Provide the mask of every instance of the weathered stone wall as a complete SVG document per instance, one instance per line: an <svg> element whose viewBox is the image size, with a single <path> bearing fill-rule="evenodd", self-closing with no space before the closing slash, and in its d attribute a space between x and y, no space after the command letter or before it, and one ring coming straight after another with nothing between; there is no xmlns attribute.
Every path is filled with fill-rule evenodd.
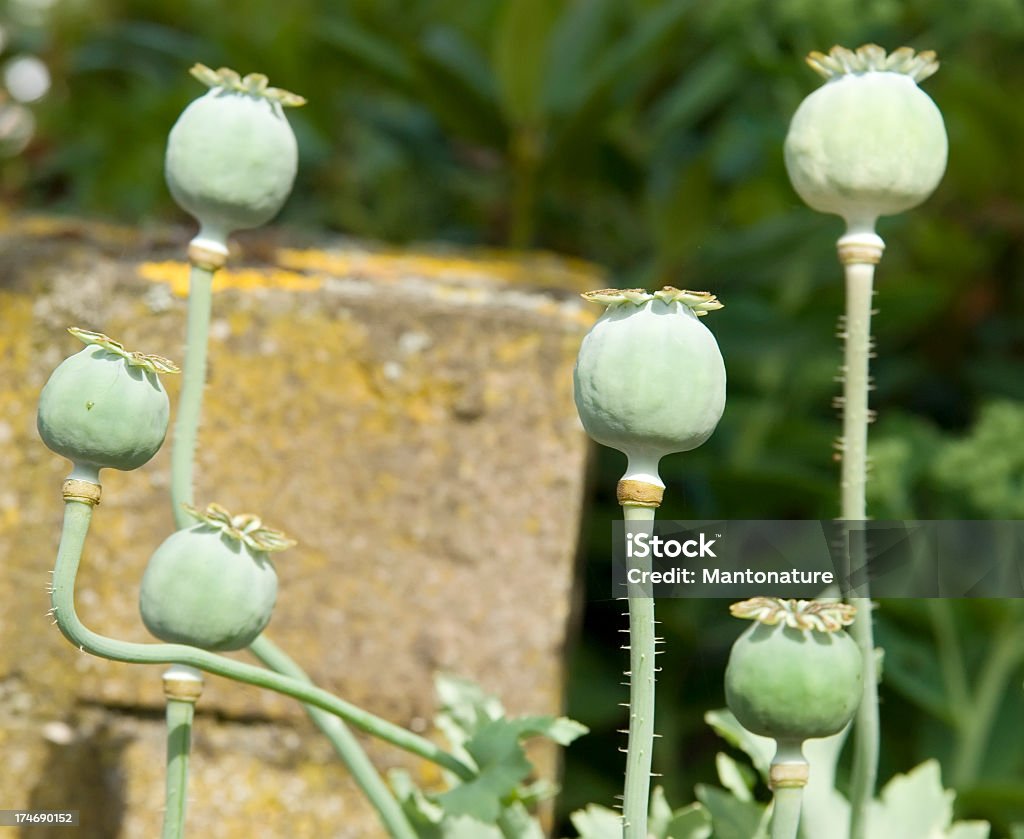
<svg viewBox="0 0 1024 839"><path fill-rule="evenodd" d="M602 284L589 267L542 257L518 260L492 255L370 251L345 242L326 249L285 248L264 236L232 256L232 264L251 265L218 274L195 501L256 513L301 543L277 558L280 599L268 633L324 686L394 722L426 732L434 713L432 674L446 670L477 680L516 713L561 711L562 654L574 604L574 562L586 446L571 403L571 369L578 343L592 316L575 292ZM101 331L135 349L183 360L186 269L179 261L187 235L148 234L54 220L17 219L0 231L0 510L0 808L79 808L82 839L158 836L163 792L162 668L113 663L80 653L50 623L46 588L62 521L60 486L69 464L45 449L35 431L35 400L51 369L81 346L63 330L70 324ZM293 700L211 677L197 709L188 832L203 837L374 837L380 832L343 770ZM89 537L77 594L80 616L96 631L128 640L150 641L137 613L138 585L149 554L172 530L168 485L169 442L153 462L133 473L103 472L104 494ZM439 781L438 770L385 744L367 743L378 767L408 766L424 784ZM545 771L554 771L554 753L541 752ZM173 404L179 382L165 376Z"/></svg>

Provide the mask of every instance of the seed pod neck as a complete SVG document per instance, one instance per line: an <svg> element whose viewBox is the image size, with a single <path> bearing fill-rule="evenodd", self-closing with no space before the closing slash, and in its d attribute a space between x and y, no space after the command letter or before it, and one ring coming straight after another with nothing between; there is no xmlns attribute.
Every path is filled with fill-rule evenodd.
<svg viewBox="0 0 1024 839"><path fill-rule="evenodd" d="M212 224L207 220L200 220L200 232L190 241L188 249L188 256L190 264L212 272L222 268L226 263L228 255L227 239L230 232L221 225Z"/></svg>
<svg viewBox="0 0 1024 839"><path fill-rule="evenodd" d="M626 453L628 458L627 467L622 477L622 481L633 481L646 483L664 489L665 485L659 474L659 465L662 455L645 450L638 449Z"/></svg>
<svg viewBox="0 0 1024 839"><path fill-rule="evenodd" d="M771 764L769 772L769 785L772 789L789 788L801 788L806 786L809 776L809 765L802 751L803 741L792 739L778 739L776 743L776 752Z"/></svg>
<svg viewBox="0 0 1024 839"><path fill-rule="evenodd" d="M874 227L877 217L865 217L861 219L847 219L848 228L847 233L837 241L837 249L839 260L843 265L864 264L874 265L879 263L885 248L885 244L881 237L874 232Z"/></svg>
<svg viewBox="0 0 1024 839"><path fill-rule="evenodd" d="M177 700L195 704L202 692L204 684L203 672L190 666L176 664L163 673L162 678L165 696L169 700Z"/></svg>
<svg viewBox="0 0 1024 839"><path fill-rule="evenodd" d="M73 467L66 480L82 482L96 485L100 485L99 471L100 467L90 463L77 462L73 462Z"/></svg>

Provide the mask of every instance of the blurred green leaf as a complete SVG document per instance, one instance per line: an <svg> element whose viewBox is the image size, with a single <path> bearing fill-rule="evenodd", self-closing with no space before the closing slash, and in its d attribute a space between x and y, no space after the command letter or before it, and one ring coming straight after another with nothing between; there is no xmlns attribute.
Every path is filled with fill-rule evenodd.
<svg viewBox="0 0 1024 839"><path fill-rule="evenodd" d="M571 822L578 832L580 839L622 839L623 830L621 814L599 805L592 804L583 810L575 812L571 815Z"/></svg>
<svg viewBox="0 0 1024 839"><path fill-rule="evenodd" d="M331 15L326 15L317 21L314 29L315 35L347 61L355 63L379 78L383 82L396 88L408 92L414 88L416 73L414 64L393 40L381 37L363 27L352 18L342 18Z"/></svg>
<svg viewBox="0 0 1024 839"><path fill-rule="evenodd" d="M717 753L716 758L716 766L720 783L736 798L741 801L748 802L753 800L752 790L757 781L757 777L748 767L738 763L728 755L724 753Z"/></svg>
<svg viewBox="0 0 1024 839"><path fill-rule="evenodd" d="M607 120L615 98L624 96L626 91L637 86L644 73L645 61L649 69L652 65L651 58L680 31L692 5L692 0L667 0L643 16L638 16L634 26L626 36L611 44L588 73L580 77L572 98L566 102L564 122L553 136L551 158L573 155L576 146L587 143L587 135L595 133L599 124Z"/></svg>
<svg viewBox="0 0 1024 839"><path fill-rule="evenodd" d="M703 57L685 73L667 93L659 99L652 111L652 133L655 139L663 138L666 133L686 130L713 108L723 105L735 92L744 70L741 60L730 44L719 47Z"/></svg>
<svg viewBox="0 0 1024 839"><path fill-rule="evenodd" d="M712 826L711 819L706 809L697 802L684 808L677 810L665 828L663 835L666 839L712 839Z"/></svg>
<svg viewBox="0 0 1024 839"><path fill-rule="evenodd" d="M493 61L499 96L508 123L519 126L535 126L542 119L544 81L547 74L547 60L549 53L549 39L561 5L557 0L505 0L498 20L493 49Z"/></svg>
<svg viewBox="0 0 1024 839"><path fill-rule="evenodd" d="M543 109L556 117L563 116L575 106L581 84L613 36L614 23L621 6L620 0L570 0L553 27L548 43L548 53L546 57L547 72L544 77Z"/></svg>
<svg viewBox="0 0 1024 839"><path fill-rule="evenodd" d="M947 834L948 839L988 839L991 831L990 825L986 822L975 821L969 822L960 821L953 824Z"/></svg>
<svg viewBox="0 0 1024 839"><path fill-rule="evenodd" d="M747 754L762 777L767 778L769 767L775 753L776 745L774 740L751 733L742 726L728 709L721 709L707 712L704 716L705 720L718 735Z"/></svg>
<svg viewBox="0 0 1024 839"><path fill-rule="evenodd" d="M946 835L952 820L952 803L954 795L943 788L940 775L940 767L936 761L926 761L905 775L897 775L881 790L878 808L872 810L868 828L871 835L901 837L908 839L928 839L936 835Z"/></svg>
<svg viewBox="0 0 1024 839"><path fill-rule="evenodd" d="M696 787L696 795L701 804L705 807L710 815L715 839L766 839L766 831L769 819L765 807L754 802L742 802L725 792L717 788L701 784Z"/></svg>
<svg viewBox="0 0 1024 839"><path fill-rule="evenodd" d="M417 94L446 128L461 138L495 148L504 148L506 133L495 99L495 88L493 75L482 55L455 30L445 26L434 26L423 36L415 56L417 87Z"/></svg>

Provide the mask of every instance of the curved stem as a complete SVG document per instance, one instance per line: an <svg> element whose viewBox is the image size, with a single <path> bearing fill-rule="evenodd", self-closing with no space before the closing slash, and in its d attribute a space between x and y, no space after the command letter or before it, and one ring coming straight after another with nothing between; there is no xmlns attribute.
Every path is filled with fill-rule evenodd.
<svg viewBox="0 0 1024 839"><path fill-rule="evenodd" d="M774 806L771 827L771 839L797 839L803 796L803 787L779 787L773 791Z"/></svg>
<svg viewBox="0 0 1024 839"><path fill-rule="evenodd" d="M845 344L843 378L843 422L841 488L841 518L848 522L862 522L866 517L865 498L869 376L870 330L874 266L864 261L845 264L846 284L846 315L844 329ZM869 804L873 798L876 781L879 750L878 688L874 645L870 594L866 580L858 589L859 596L850 598L850 603L857 607L857 616L850 632L861 652L863 661L863 688L854 731L854 757L852 773L850 839L865 839Z"/></svg>
<svg viewBox="0 0 1024 839"><path fill-rule="evenodd" d="M183 508L184 504L192 505L194 497L193 478L197 433L201 415L207 364L207 345L211 312L213 271L193 264L190 272L185 359L171 454L171 496L176 527L185 528L194 524Z"/></svg>
<svg viewBox="0 0 1024 839"><path fill-rule="evenodd" d="M304 708L311 719L330 741L337 753L351 773L353 778L377 812L389 835L395 839L416 839L417 835L404 812L348 727L339 719L315 706L306 704ZM264 635L259 635L248 649L266 666L275 671L309 683L309 677L288 655Z"/></svg>
<svg viewBox="0 0 1024 839"><path fill-rule="evenodd" d="M182 839L184 834L187 799L187 788L192 725L194 713L194 702L180 699L168 698L166 705L167 745L166 784L165 806L162 839Z"/></svg>
<svg viewBox="0 0 1024 839"><path fill-rule="evenodd" d="M630 585L628 590L630 670L628 674L630 686L630 711L623 809L624 839L648 839L647 826L654 731L655 693L655 633L654 600L652 592ZM652 531L656 508L627 505L622 508L625 522L647 524Z"/></svg>
<svg viewBox="0 0 1024 839"><path fill-rule="evenodd" d="M85 539L91 522L92 506L82 501L66 500L63 527L53 578L52 607L58 626L69 641L84 651L116 661L152 664L178 663L284 694L324 710L371 734L434 763L467 780L475 776L474 770L456 757L427 740L339 698L327 691L303 681L200 649L180 644L153 644L126 642L104 636L89 629L80 621L74 606L74 587Z"/></svg>

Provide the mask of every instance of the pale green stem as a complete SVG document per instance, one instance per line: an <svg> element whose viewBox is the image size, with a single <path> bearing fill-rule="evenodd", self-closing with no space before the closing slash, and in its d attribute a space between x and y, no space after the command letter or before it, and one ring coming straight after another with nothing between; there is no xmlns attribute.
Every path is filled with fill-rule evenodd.
<svg viewBox="0 0 1024 839"><path fill-rule="evenodd" d="M874 267L871 263L855 262L845 266L846 292L845 344L843 378L843 427L841 483L841 519L855 523L866 520L865 486L868 410L870 335ZM859 597L850 598L850 603L858 609L851 633L861 652L863 661L863 688L854 731L854 757L852 769L850 839L866 839L868 810L876 784L879 747L878 691L870 593L866 581L858 590Z"/></svg>
<svg viewBox="0 0 1024 839"><path fill-rule="evenodd" d="M194 461L206 376L209 327L211 314L213 271L193 264L191 268L183 381L180 395L172 450L171 493L176 525L180 528L194 524L182 505L194 503ZM390 835L399 839L415 839L415 833L404 813L371 763L351 731L335 716L313 705L305 704L305 709L314 722L328 738L377 812ZM308 676L283 651L261 636L250 647L250 651L274 671L310 684Z"/></svg>
<svg viewBox="0 0 1024 839"><path fill-rule="evenodd" d="M187 796L188 777L192 724L194 712L194 702L178 699L168 698L166 706L167 743L165 808L163 826L162 839L180 839L184 837Z"/></svg>
<svg viewBox="0 0 1024 839"><path fill-rule="evenodd" d="M654 733L655 689L655 627L653 592L634 591L631 586L628 590L630 670L629 674L630 694L630 710L623 808L624 839L647 839L647 828ZM652 530L656 508L625 504L622 509L626 523L648 523Z"/></svg>
<svg viewBox="0 0 1024 839"><path fill-rule="evenodd" d="M158 664L176 663L190 666L224 677L281 693L322 709L371 734L436 764L467 780L475 776L474 770L456 757L429 741L307 682L187 645L157 643L153 644L126 642L104 636L89 629L80 620L74 607L74 588L82 553L92 516L92 506L82 501L68 500L65 504L64 523L53 576L52 605L57 624L67 639L83 651L112 660L133 663Z"/></svg>
<svg viewBox="0 0 1024 839"><path fill-rule="evenodd" d="M1007 685L1024 657L1024 629L1014 631L1013 620L1007 620L994 635L993 644L978 676L977 687L970 705L962 709L958 715L961 727L958 733L956 757L951 777L954 785L960 789L974 782L981 768L997 712L1005 694Z"/></svg>
<svg viewBox="0 0 1024 839"><path fill-rule="evenodd" d="M189 527L195 523L184 509L183 504L194 505L193 471L198 429L201 416L207 364L207 348L212 299L213 272L205 268L193 265L190 272L185 358L183 367L182 388L179 396L171 458L171 495L174 519L178 528Z"/></svg>
<svg viewBox="0 0 1024 839"><path fill-rule="evenodd" d="M314 706L306 704L304 708L311 719L330 741L337 753L351 773L353 778L377 812L389 835L395 839L416 839L417 835L404 812L348 727L338 718ZM266 666L275 671L306 682L310 681L306 673L288 656L264 635L260 635L249 647L249 651Z"/></svg>
<svg viewBox="0 0 1024 839"><path fill-rule="evenodd" d="M781 787L774 790L773 795L774 805L771 828L771 839L797 839L803 796L803 787Z"/></svg>
<svg viewBox="0 0 1024 839"><path fill-rule="evenodd" d="M770 770L770 783L773 793L773 807L771 827L771 839L797 839L800 820L804 787L808 781L809 767L803 754L801 741L787 740L779 740Z"/></svg>

